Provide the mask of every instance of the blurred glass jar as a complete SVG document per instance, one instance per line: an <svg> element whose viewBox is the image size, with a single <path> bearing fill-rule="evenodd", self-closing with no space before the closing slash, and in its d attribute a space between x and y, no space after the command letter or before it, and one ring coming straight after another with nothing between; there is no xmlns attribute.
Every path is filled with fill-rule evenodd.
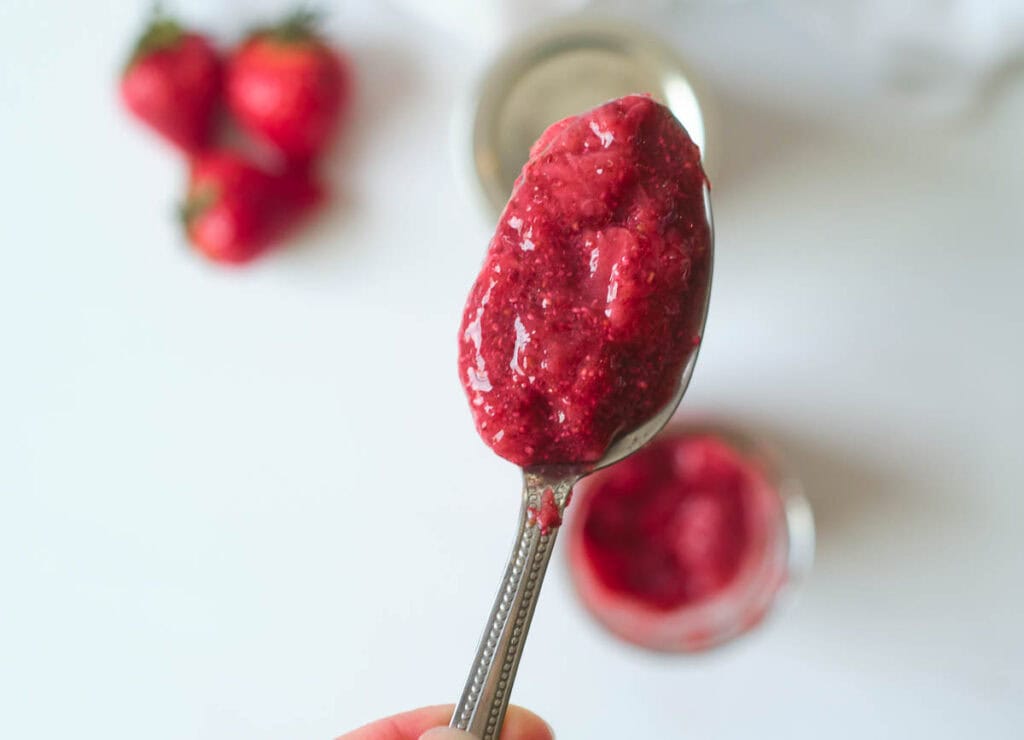
<svg viewBox="0 0 1024 740"><path fill-rule="evenodd" d="M640 27L621 20L581 14L538 26L506 45L473 88L457 116L454 145L461 168L483 200L485 211L491 219L501 213L532 145L548 126L566 117L584 112L609 100L635 93L648 93L670 108L702 152L705 170L709 169L706 92L693 78L684 61L670 44Z"/></svg>
<svg viewBox="0 0 1024 740"><path fill-rule="evenodd" d="M585 608L610 632L635 645L663 652L695 652L718 646L755 628L806 576L813 562L814 538L813 516L798 480L786 469L777 453L762 441L720 424L672 424L649 445L629 459L585 479L578 486L566 520L567 551L573 585Z"/></svg>

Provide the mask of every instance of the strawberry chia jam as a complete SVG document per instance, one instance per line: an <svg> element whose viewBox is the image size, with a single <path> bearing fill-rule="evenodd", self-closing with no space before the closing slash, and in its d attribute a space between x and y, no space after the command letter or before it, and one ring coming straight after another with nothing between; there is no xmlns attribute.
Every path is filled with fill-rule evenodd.
<svg viewBox="0 0 1024 740"><path fill-rule="evenodd" d="M630 457L585 479L580 485L569 534L569 554L576 589L589 610L617 634L635 643L663 649L696 649L721 640L726 632L741 632L762 618L784 579L788 540L784 511L779 492L762 464L721 437L708 432L662 435Z"/></svg>
<svg viewBox="0 0 1024 740"><path fill-rule="evenodd" d="M534 145L500 221L466 305L459 337L459 370L480 435L496 453L520 465L597 462L618 434L632 431L656 413L677 392L682 371L698 344L710 267L710 234L704 204L705 179L698 149L668 109L646 96L628 96L550 126Z"/></svg>

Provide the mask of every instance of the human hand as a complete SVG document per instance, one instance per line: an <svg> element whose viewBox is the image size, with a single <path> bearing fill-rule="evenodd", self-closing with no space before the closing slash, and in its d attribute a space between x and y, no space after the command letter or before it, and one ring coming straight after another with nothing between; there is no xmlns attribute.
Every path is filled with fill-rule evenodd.
<svg viewBox="0 0 1024 740"><path fill-rule="evenodd" d="M449 729L447 725L455 708L451 705L440 705L417 709L382 719L341 736L336 740L469 740L473 737L464 731ZM501 740L554 740L554 735L551 729L540 717L520 707L511 706L508 711L501 734Z"/></svg>

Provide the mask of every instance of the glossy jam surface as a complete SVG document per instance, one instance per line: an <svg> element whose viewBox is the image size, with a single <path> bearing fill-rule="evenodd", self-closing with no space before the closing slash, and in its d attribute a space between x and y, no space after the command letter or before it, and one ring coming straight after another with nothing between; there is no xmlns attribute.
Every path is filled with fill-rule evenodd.
<svg viewBox="0 0 1024 740"><path fill-rule="evenodd" d="M775 496L758 467L749 462L719 438L707 434L674 438L660 438L625 460L593 476L586 486L586 510L581 524L582 552L588 568L607 592L635 600L654 610L675 610L710 600L729 586L758 551L766 533L757 530L765 520L760 513Z"/></svg>
<svg viewBox="0 0 1024 740"><path fill-rule="evenodd" d="M551 126L536 142L500 221L466 305L460 332L459 370L480 435L498 454L522 466L551 463L582 463L598 461L617 435L633 430L655 414L677 391L682 370L698 344L710 263L710 235L704 208L704 178L699 151L667 108L644 96L628 96Z"/></svg>

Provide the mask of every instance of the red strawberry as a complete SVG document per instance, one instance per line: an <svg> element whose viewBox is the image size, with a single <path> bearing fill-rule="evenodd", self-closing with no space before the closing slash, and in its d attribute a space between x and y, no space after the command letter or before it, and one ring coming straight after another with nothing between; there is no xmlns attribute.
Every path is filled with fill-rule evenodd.
<svg viewBox="0 0 1024 740"><path fill-rule="evenodd" d="M220 60L211 43L203 35L185 30L173 20L157 14L138 41L120 81L121 97L127 107L139 118L180 148L189 153L201 150L208 144L219 100L222 73Z"/></svg>
<svg viewBox="0 0 1024 740"><path fill-rule="evenodd" d="M307 11L299 11L277 26L255 32L229 57L227 74L227 97L229 106L243 127L254 136L273 145L292 161L308 161L325 149L336 130L339 119L349 106L352 84L349 62L326 43L315 31L315 17Z"/></svg>
<svg viewBox="0 0 1024 740"><path fill-rule="evenodd" d="M214 261L238 264L248 262L263 252L292 227L322 199L323 191L306 170L297 170L281 174L274 174L258 167L237 154L229 151L215 151L197 157L193 162L186 199L181 210L187 236L199 251Z"/></svg>

